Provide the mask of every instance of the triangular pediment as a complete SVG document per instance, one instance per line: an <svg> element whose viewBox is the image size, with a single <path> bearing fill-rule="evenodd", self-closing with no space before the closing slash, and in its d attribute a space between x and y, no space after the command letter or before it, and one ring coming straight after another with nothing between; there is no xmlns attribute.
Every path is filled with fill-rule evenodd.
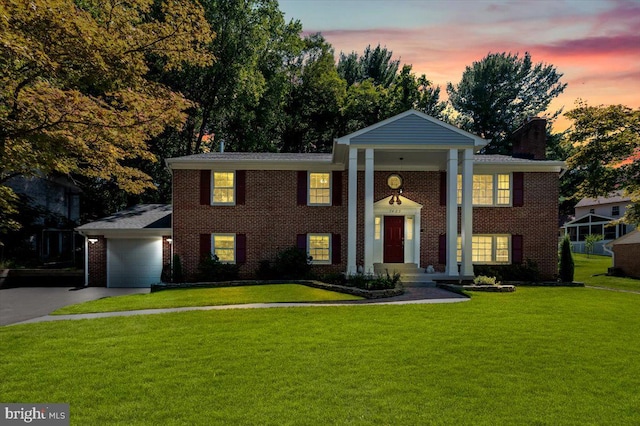
<svg viewBox="0 0 640 426"><path fill-rule="evenodd" d="M406 146L416 147L441 146L478 147L486 145L488 141L428 115L414 110L410 110L338 139L336 143L346 145L355 145L383 147Z"/></svg>

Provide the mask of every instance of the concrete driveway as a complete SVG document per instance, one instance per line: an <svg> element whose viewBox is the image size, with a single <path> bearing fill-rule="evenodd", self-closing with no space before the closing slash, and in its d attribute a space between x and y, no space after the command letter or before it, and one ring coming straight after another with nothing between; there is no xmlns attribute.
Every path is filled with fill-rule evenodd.
<svg viewBox="0 0 640 426"><path fill-rule="evenodd" d="M47 315L53 311L64 306L111 296L141 293L149 293L150 288L115 288L93 287L80 288L58 287L26 287L20 288L0 289L0 326L11 324Z"/></svg>

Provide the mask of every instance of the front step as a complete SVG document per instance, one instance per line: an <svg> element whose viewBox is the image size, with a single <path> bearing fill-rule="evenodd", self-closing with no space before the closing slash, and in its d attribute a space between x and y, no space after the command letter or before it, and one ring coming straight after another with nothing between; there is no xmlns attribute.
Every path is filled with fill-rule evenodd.
<svg viewBox="0 0 640 426"><path fill-rule="evenodd" d="M378 263L374 265L374 274L384 274L388 272L391 276L395 273L406 274L417 274L422 272L415 263Z"/></svg>

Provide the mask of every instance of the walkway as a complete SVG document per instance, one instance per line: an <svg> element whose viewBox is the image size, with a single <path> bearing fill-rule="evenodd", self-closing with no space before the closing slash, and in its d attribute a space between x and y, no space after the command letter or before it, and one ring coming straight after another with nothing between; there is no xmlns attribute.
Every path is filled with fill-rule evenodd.
<svg viewBox="0 0 640 426"><path fill-rule="evenodd" d="M407 287L404 295L383 299L368 299L353 301L294 303L262 303L212 306L172 308L114 312L65 315L45 315L14 323L12 325L65 320L93 319L98 318L156 314L190 311L223 310L236 309L251 309L297 307L345 306L362 305L372 305L426 304L443 303L454 303L468 301L467 297L441 289L432 287Z"/></svg>

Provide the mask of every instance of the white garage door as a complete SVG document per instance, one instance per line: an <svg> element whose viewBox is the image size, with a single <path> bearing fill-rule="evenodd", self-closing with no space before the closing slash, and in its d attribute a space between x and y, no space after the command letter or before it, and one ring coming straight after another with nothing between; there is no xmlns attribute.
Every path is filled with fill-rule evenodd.
<svg viewBox="0 0 640 426"><path fill-rule="evenodd" d="M107 239L108 287L148 287L152 284L160 282L162 267L162 238L146 238L142 239Z"/></svg>

